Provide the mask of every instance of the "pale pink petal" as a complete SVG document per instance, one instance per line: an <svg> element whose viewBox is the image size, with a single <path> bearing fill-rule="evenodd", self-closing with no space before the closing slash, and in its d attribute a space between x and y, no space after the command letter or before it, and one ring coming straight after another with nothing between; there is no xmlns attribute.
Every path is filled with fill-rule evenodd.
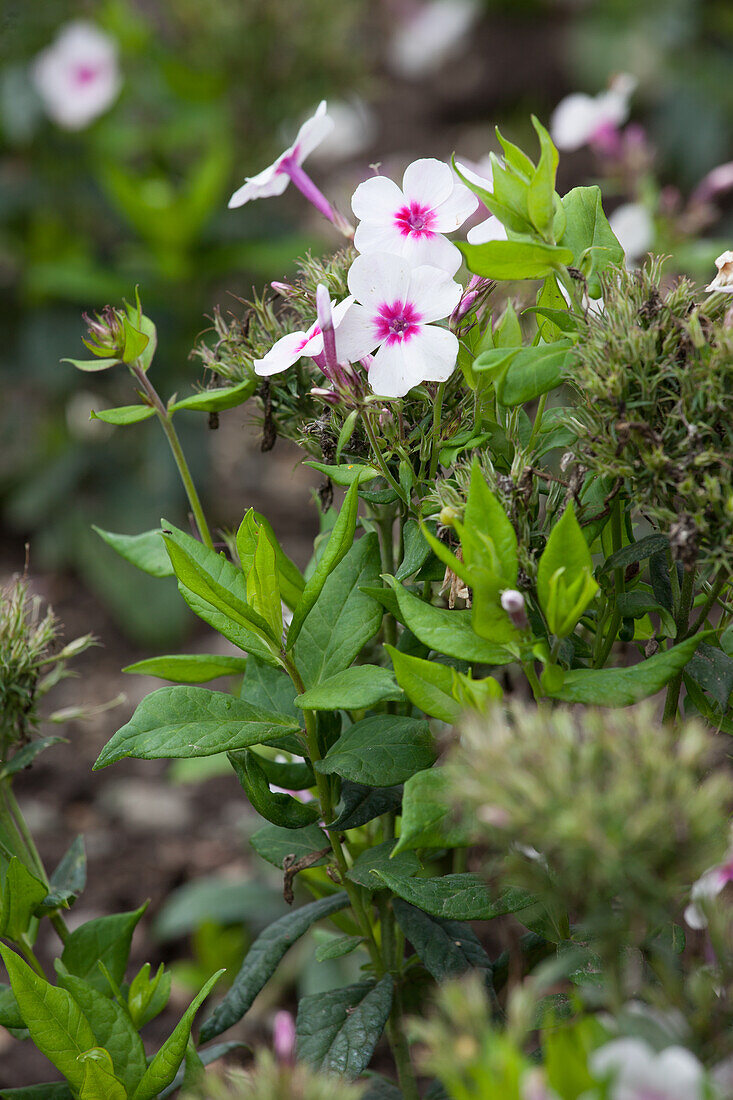
<svg viewBox="0 0 733 1100"><path fill-rule="evenodd" d="M372 314L361 305L353 304L353 297L348 309L336 326L336 349L339 362L355 362L373 351L379 341Z"/></svg>
<svg viewBox="0 0 733 1100"><path fill-rule="evenodd" d="M403 179L403 192L409 202L415 201L428 206L434 209L450 197L454 184L454 175L449 165L434 158L423 158L413 162L406 168Z"/></svg>
<svg viewBox="0 0 733 1100"><path fill-rule="evenodd" d="M332 309L332 318L334 327L337 328L343 318L355 300L353 295L349 295L338 304L332 301L331 305Z"/></svg>
<svg viewBox="0 0 733 1100"><path fill-rule="evenodd" d="M563 99L553 112L550 122L550 133L557 148L564 151L573 151L586 144L603 120L602 114L595 99L583 93L575 93Z"/></svg>
<svg viewBox="0 0 733 1100"><path fill-rule="evenodd" d="M230 209L238 208L255 199L276 196L282 194L288 186L289 178L287 174L278 170L280 159L253 177L248 177L245 182L231 197L228 203Z"/></svg>
<svg viewBox="0 0 733 1100"><path fill-rule="evenodd" d="M465 162L456 161L456 166L459 172L471 183L486 190L491 190L493 185L493 168L491 160L487 157L473 167Z"/></svg>
<svg viewBox="0 0 733 1100"><path fill-rule="evenodd" d="M411 271L408 297L417 310L423 323L427 323L450 316L460 300L463 288L443 270L432 266L420 266Z"/></svg>
<svg viewBox="0 0 733 1100"><path fill-rule="evenodd" d="M422 379L411 374L404 355L404 345L398 342L391 345L383 344L377 352L369 368L368 377L369 383L374 393L384 397L401 397L408 393L411 388L419 383Z"/></svg>
<svg viewBox="0 0 733 1100"><path fill-rule="evenodd" d="M455 275L461 265L463 257L458 248L443 236L439 234L424 237L408 236L402 238L401 253L413 266L426 265L437 267L445 271L450 275Z"/></svg>
<svg viewBox="0 0 733 1100"><path fill-rule="evenodd" d="M454 189L450 196L435 209L435 220L433 228L442 233L449 233L459 229L466 219L475 212L479 204L478 198L466 187L459 183L454 185Z"/></svg>
<svg viewBox="0 0 733 1100"><path fill-rule="evenodd" d="M289 151L298 164L302 163L319 144L330 134L334 125L333 120L327 115L327 105L325 99L319 105L315 113L303 123L294 142Z"/></svg>
<svg viewBox="0 0 733 1100"><path fill-rule="evenodd" d="M396 212L404 205L404 197L401 190L394 181L383 175L377 175L366 180L357 187L351 200L352 209L357 218L380 223L392 223Z"/></svg>
<svg viewBox="0 0 733 1100"><path fill-rule="evenodd" d="M382 303L405 300L410 282L411 264L399 256L386 253L372 253L357 256L349 270L348 279L349 290L360 303L368 308L379 307Z"/></svg>
<svg viewBox="0 0 733 1100"><path fill-rule="evenodd" d="M368 220L363 220L357 225L354 238L354 245L357 251L364 253L385 252L401 255L404 237L400 230L393 223L389 224Z"/></svg>
<svg viewBox="0 0 733 1100"><path fill-rule="evenodd" d="M309 334L301 331L287 334L277 341L270 350L262 359L254 360L255 373L261 376L268 376L282 372L297 362L305 352L304 347L309 346L308 355L318 354L322 348L322 337L318 336L309 338ZM319 338L321 346L317 347Z"/></svg>
<svg viewBox="0 0 733 1100"><path fill-rule="evenodd" d="M507 234L505 228L497 216L491 215L489 218L470 229L467 234L468 243L475 245L485 244L491 241L496 241L507 240Z"/></svg>
<svg viewBox="0 0 733 1100"><path fill-rule="evenodd" d="M431 325L422 325L417 333L402 342L403 355L409 376L414 379L412 386L424 381L444 382L449 378L455 368L459 345L457 337L446 329Z"/></svg>

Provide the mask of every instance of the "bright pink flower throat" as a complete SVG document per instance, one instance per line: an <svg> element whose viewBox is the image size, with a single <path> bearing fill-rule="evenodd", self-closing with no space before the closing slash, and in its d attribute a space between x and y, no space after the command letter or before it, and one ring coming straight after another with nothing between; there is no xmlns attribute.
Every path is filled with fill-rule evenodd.
<svg viewBox="0 0 733 1100"><path fill-rule="evenodd" d="M412 303L395 300L392 304L384 303L378 308L375 322L378 338L389 346L407 341L419 332L421 316Z"/></svg>
<svg viewBox="0 0 733 1100"><path fill-rule="evenodd" d="M81 64L74 69L74 80L77 85L84 86L96 80L100 72L100 68Z"/></svg>
<svg viewBox="0 0 733 1100"><path fill-rule="evenodd" d="M434 235L433 228L436 219L432 209L416 201L412 201L398 210L395 215L395 225L403 236L422 237L429 237Z"/></svg>

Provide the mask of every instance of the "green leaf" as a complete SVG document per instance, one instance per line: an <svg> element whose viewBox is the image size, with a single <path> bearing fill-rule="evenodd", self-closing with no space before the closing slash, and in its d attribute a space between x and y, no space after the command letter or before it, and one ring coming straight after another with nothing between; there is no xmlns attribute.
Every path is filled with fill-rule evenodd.
<svg viewBox="0 0 733 1100"><path fill-rule="evenodd" d="M571 633L591 600L599 589L592 575L592 558L583 533L577 521L572 503L570 503L560 519L554 526L538 565L537 586L539 601L552 633L562 638Z"/></svg>
<svg viewBox="0 0 733 1100"><path fill-rule="evenodd" d="M476 459L472 465L470 485L463 521L459 529L464 558L469 567L484 566L507 586L512 587L516 584L518 572L518 546L516 532L501 503L489 488L479 463Z"/></svg>
<svg viewBox="0 0 733 1100"><path fill-rule="evenodd" d="M669 538L665 535L653 534L644 537L622 548L609 556L600 567L599 572L603 574L610 573L617 568L626 568L630 565L648 558L658 553L666 552L669 548Z"/></svg>
<svg viewBox="0 0 733 1100"><path fill-rule="evenodd" d="M343 487L351 486L355 482L360 485L371 481L380 476L380 471L370 465L347 463L349 464L329 465L315 461L305 461L304 465L309 466L323 474L336 484Z"/></svg>
<svg viewBox="0 0 733 1100"><path fill-rule="evenodd" d="M382 888L382 883L376 878L376 870L386 870L404 878L412 877L420 871L420 863L414 852L396 853L394 840L388 840L367 849L358 856L347 873L347 878L363 887L372 893Z"/></svg>
<svg viewBox="0 0 733 1100"><path fill-rule="evenodd" d="M709 692L722 709L723 714L726 713L733 688L733 659L720 649L703 643L699 647L686 668L686 674L705 691Z"/></svg>
<svg viewBox="0 0 733 1100"><path fill-rule="evenodd" d="M119 426L134 424L146 420L155 415L155 409L148 405L131 405L97 411L92 410L90 414L90 420L99 420L112 425Z"/></svg>
<svg viewBox="0 0 733 1100"><path fill-rule="evenodd" d="M190 686L158 688L143 700L128 723L117 732L102 750L94 766L96 770L130 756L140 759L185 758L204 756L260 744L300 729L297 723L277 714L272 714L228 694Z"/></svg>
<svg viewBox="0 0 733 1100"><path fill-rule="evenodd" d="M78 1057L83 1069L83 1080L79 1095L79 1100L98 1100L103 1097L107 1100L127 1100L128 1093L123 1085L114 1073L110 1055L103 1048L97 1047L83 1053Z"/></svg>
<svg viewBox="0 0 733 1100"><path fill-rule="evenodd" d="M461 976L473 968L490 971L492 963L470 926L460 922L432 917L401 899L396 897L391 903L398 923L407 940L411 943L424 966L438 983Z"/></svg>
<svg viewBox="0 0 733 1100"><path fill-rule="evenodd" d="M21 1013L35 1045L67 1079L70 1086L77 1091L82 1087L84 1070L78 1056L95 1045L94 1035L88 1022L72 996L64 989L52 986L41 978L7 946L0 944L0 953L8 971L11 985Z"/></svg>
<svg viewBox="0 0 733 1100"><path fill-rule="evenodd" d="M134 536L123 535L104 530L93 525L93 530L123 558L144 572L157 577L173 576L174 572L162 538L162 532L158 529L150 530Z"/></svg>
<svg viewBox="0 0 733 1100"><path fill-rule="evenodd" d="M313 855L329 847L328 836L315 824L296 830L285 829L269 824L261 828L251 836L250 843L257 853L268 862L282 870L286 856L293 856L297 859ZM327 862L328 857L324 855L310 866L320 866Z"/></svg>
<svg viewBox="0 0 733 1100"><path fill-rule="evenodd" d="M120 363L120 358L98 358L91 360L79 360L68 358L64 358L59 361L68 363L85 372L96 372L106 370Z"/></svg>
<svg viewBox="0 0 733 1100"><path fill-rule="evenodd" d="M403 559L395 575L398 581L404 580L416 573L427 561L431 553L431 549L422 533L420 524L414 518L410 518L405 522L403 535L404 543L404 554Z"/></svg>
<svg viewBox="0 0 733 1100"><path fill-rule="evenodd" d="M359 710L371 707L382 701L402 701L404 697L393 676L387 669L372 665L357 665L338 673L298 696L295 701L298 708L313 710Z"/></svg>
<svg viewBox="0 0 733 1100"><path fill-rule="evenodd" d="M599 274L609 265L623 263L624 251L612 230L603 210L601 192L598 186L574 188L563 197L562 202L567 218L567 223L562 239L563 246L572 252L572 265L584 270L591 296L597 296L600 292Z"/></svg>
<svg viewBox="0 0 733 1100"><path fill-rule="evenodd" d="M163 521L163 536L175 573L183 587L232 622L251 634L273 652L279 650L280 638L265 619L248 604L244 575L222 554L210 549L190 536L172 527Z"/></svg>
<svg viewBox="0 0 733 1100"><path fill-rule="evenodd" d="M399 814L403 787L399 785L380 789L344 780L341 784L341 796L336 811L337 815L333 822L329 823L330 828L344 830L357 828L386 813L395 812Z"/></svg>
<svg viewBox="0 0 733 1100"><path fill-rule="evenodd" d="M59 908L69 908L70 904L82 893L86 884L86 857L83 836L77 836L50 877L49 891L37 909L35 915L40 916Z"/></svg>
<svg viewBox="0 0 733 1100"><path fill-rule="evenodd" d="M287 637L287 650L292 650L305 620L318 600L330 575L346 555L352 545L355 532L358 507L358 482L354 482L347 492L341 510L315 570L307 582L300 599L294 611Z"/></svg>
<svg viewBox="0 0 733 1100"><path fill-rule="evenodd" d="M532 123L540 139L541 155L537 168L530 181L527 199L528 212L533 225L541 235L547 237L552 229L554 214L555 179L559 156L549 134L536 117L532 115Z"/></svg>
<svg viewBox="0 0 733 1100"><path fill-rule="evenodd" d="M91 1026L97 1046L103 1048L111 1058L111 1071L125 1086L124 1096L134 1091L146 1070L146 1058L144 1046L127 1010L109 996L105 996L86 981L68 972L60 961L56 959L56 967L60 983L73 997Z"/></svg>
<svg viewBox="0 0 733 1100"><path fill-rule="evenodd" d="M283 720L291 720L297 724L303 717L293 703L297 692L289 676L279 667L273 667L255 657L249 656L247 660L247 666L240 694L241 698L256 708L276 714Z"/></svg>
<svg viewBox="0 0 733 1100"><path fill-rule="evenodd" d="M147 907L146 903L137 910L93 919L72 931L64 945L61 961L66 969L72 974L87 981L95 990L108 996L111 992L107 974L117 986L121 985L124 979L134 930ZM105 967L106 975L100 963Z"/></svg>
<svg viewBox="0 0 733 1100"><path fill-rule="evenodd" d="M314 767L323 774L337 774L351 781L373 786L389 787L403 782L416 772L431 765L436 755L431 733L427 722L387 715L378 715L361 720L344 731L322 760L315 762Z"/></svg>
<svg viewBox="0 0 733 1100"><path fill-rule="evenodd" d="M676 675L683 670L692 657L697 646L708 634L701 634L690 638L633 666L621 668L592 670L576 669L567 672L562 687L552 696L566 702L618 707L631 705L659 691Z"/></svg>
<svg viewBox="0 0 733 1100"><path fill-rule="evenodd" d="M257 753L257 759L259 764L269 781L277 786L290 790L303 790L315 786L315 780L313 771L309 761L305 760L295 760L290 762L274 760L268 756Z"/></svg>
<svg viewBox="0 0 733 1100"><path fill-rule="evenodd" d="M478 636L471 626L472 612L468 611L439 609L421 600L391 578L385 578L395 591L400 619L421 642L437 652L455 658L492 665L505 665L515 659L513 650L504 646L489 642Z"/></svg>
<svg viewBox="0 0 733 1100"><path fill-rule="evenodd" d="M162 1090L172 1083L183 1060L196 1012L224 971L221 968L206 983L191 1003L174 1030L152 1059L143 1077L132 1096L132 1100L154 1100Z"/></svg>
<svg viewBox="0 0 733 1100"><path fill-rule="evenodd" d="M10 986L6 984L0 984L0 1026L9 1029L18 1030L25 1029L25 1023L20 1012L17 1001ZM0 1097L3 1095L0 1091Z"/></svg>
<svg viewBox="0 0 733 1100"><path fill-rule="evenodd" d="M173 975L166 971L162 962L151 980L150 975L151 967L149 963L145 963L130 984L127 1001L129 1014L135 1028L139 1029L164 1010L169 1000ZM162 914L157 919L157 925L160 925Z"/></svg>
<svg viewBox="0 0 733 1100"><path fill-rule="evenodd" d="M17 751L4 765L0 770L0 779L4 779L17 773L30 766L36 757L47 748L58 743L67 743L67 739L59 736L49 736L42 738L35 738Z"/></svg>
<svg viewBox="0 0 733 1100"><path fill-rule="evenodd" d="M352 547L338 566L328 578L317 602L306 619L294 651L295 662L308 689L349 667L365 645L379 630L383 617L381 607L360 589L379 583L380 561L378 537L373 533L360 538Z"/></svg>
<svg viewBox="0 0 733 1100"><path fill-rule="evenodd" d="M210 603L195 594L179 581L178 587L181 596L195 615L233 644L247 653L249 659L254 657L275 668L281 668L280 660L275 651L275 644L271 639L263 640L262 635L234 621L230 615L217 609Z"/></svg>
<svg viewBox="0 0 733 1100"><path fill-rule="evenodd" d="M121 358L127 364L132 364L140 357L147 347L149 340L149 336L135 327L128 316L123 316L122 320L124 336L124 345Z"/></svg>
<svg viewBox="0 0 733 1100"><path fill-rule="evenodd" d="M28 931L35 910L43 901L47 894L47 886L33 875L17 857L13 856L8 865L3 885L2 900L2 912L0 916L0 935L15 942L19 942Z"/></svg>
<svg viewBox="0 0 733 1100"><path fill-rule="evenodd" d="M478 275L500 281L510 280L539 279L551 274L558 268L573 263L573 254L569 248L519 241L491 241L480 245L473 245L456 242L464 256L469 270Z"/></svg>
<svg viewBox="0 0 733 1100"><path fill-rule="evenodd" d="M213 655L191 654L189 655L169 655L143 660L123 668L123 672L153 676L177 683L203 683L223 676L244 674L247 664L247 658Z"/></svg>
<svg viewBox="0 0 733 1100"><path fill-rule="evenodd" d="M242 1018L251 1006L255 998L272 975L288 949L316 922L335 913L349 905L348 895L343 891L308 904L293 912L288 913L272 924L253 943L232 986L214 1012L201 1027L200 1042L207 1042L220 1034Z"/></svg>
<svg viewBox="0 0 733 1100"><path fill-rule="evenodd" d="M492 898L489 888L479 875L468 873L449 874L440 878L405 878L386 871L380 871L376 874L394 894L430 915L444 919L464 921L489 920L501 915L518 912L534 903L535 899L525 891L512 888L506 890L497 898Z"/></svg>
<svg viewBox="0 0 733 1100"><path fill-rule="evenodd" d="M318 962L339 958L351 953L364 942L363 937L359 936L347 935L335 937L329 935L329 938L318 946L315 951L315 957Z"/></svg>
<svg viewBox="0 0 733 1100"><path fill-rule="evenodd" d="M245 403L254 392L257 386L257 379L250 379L235 385L202 391L174 402L170 407L170 411L189 410L209 412L221 411L235 407Z"/></svg>
<svg viewBox="0 0 733 1100"><path fill-rule="evenodd" d="M316 822L321 815L319 802L304 803L289 794L277 792L271 790L266 776L256 756L245 748L234 752L227 752L228 758L250 803L261 816L275 825L288 829L299 829Z"/></svg>
<svg viewBox="0 0 733 1100"><path fill-rule="evenodd" d="M666 607L659 603L652 593L642 590L634 590L630 592L620 592L616 598L616 604L619 614L624 618L640 619L650 613L659 614L662 628L667 635L674 638L677 630L673 617Z"/></svg>
<svg viewBox="0 0 733 1100"><path fill-rule="evenodd" d="M236 536L237 552L243 572L247 577L253 565L259 529L265 529L275 553L278 573L278 581L282 598L288 607L293 609L299 600L305 586L305 582L299 569L282 550L271 524L262 514L249 509L242 520Z"/></svg>
<svg viewBox="0 0 733 1100"><path fill-rule="evenodd" d="M405 782L403 796L401 830L394 854L413 849L431 847L452 847L467 846L470 842L466 828L456 820L455 808L451 801L451 792L455 787L455 776L451 782L449 770L445 767L434 767L417 773Z"/></svg>
<svg viewBox="0 0 733 1100"><path fill-rule="evenodd" d="M282 636L283 627L282 610L275 551L265 527L259 527L252 566L247 576L247 598L252 609L263 618L270 628L271 636L276 639Z"/></svg>
<svg viewBox="0 0 733 1100"><path fill-rule="evenodd" d="M296 1026L298 1058L324 1072L336 1073L350 1080L357 1078L368 1065L391 1011L393 995L393 980L386 974L378 983L366 982L301 998L298 1008Z"/></svg>
<svg viewBox="0 0 733 1100"><path fill-rule="evenodd" d="M197 1052L201 1062L205 1066L211 1065L215 1061L235 1051L248 1051L246 1044L238 1041L230 1041L212 1045L212 1046ZM179 1088L184 1085L185 1070L180 1068L172 1083L160 1093L159 1100L166 1100Z"/></svg>
<svg viewBox="0 0 733 1100"><path fill-rule="evenodd" d="M453 681L453 671L449 666L433 661L424 660L401 652L391 645L385 645L393 664L397 681L412 703L427 714L451 725L461 713L462 708L452 695Z"/></svg>
<svg viewBox="0 0 733 1100"><path fill-rule="evenodd" d="M529 402L557 387L561 383L571 357L570 344L565 340L560 340L550 344L541 344L535 347L522 348L512 359L505 370L496 381L496 391L499 402L506 407L512 407Z"/></svg>

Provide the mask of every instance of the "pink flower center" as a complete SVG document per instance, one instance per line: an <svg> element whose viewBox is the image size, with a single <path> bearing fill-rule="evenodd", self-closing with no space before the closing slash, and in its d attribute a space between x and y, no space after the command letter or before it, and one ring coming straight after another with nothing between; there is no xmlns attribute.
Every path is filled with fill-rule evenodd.
<svg viewBox="0 0 733 1100"><path fill-rule="evenodd" d="M378 308L375 323L378 338L389 346L409 340L419 332L421 316L412 303L396 300L390 304L385 302Z"/></svg>
<svg viewBox="0 0 733 1100"><path fill-rule="evenodd" d="M98 76L100 71L98 67L83 64L77 66L74 70L74 80L77 85L81 86L85 86L94 81Z"/></svg>
<svg viewBox="0 0 733 1100"><path fill-rule="evenodd" d="M426 237L433 235L433 226L435 222L435 213L431 208L417 202L413 201L398 210L395 215L394 224L403 236Z"/></svg>

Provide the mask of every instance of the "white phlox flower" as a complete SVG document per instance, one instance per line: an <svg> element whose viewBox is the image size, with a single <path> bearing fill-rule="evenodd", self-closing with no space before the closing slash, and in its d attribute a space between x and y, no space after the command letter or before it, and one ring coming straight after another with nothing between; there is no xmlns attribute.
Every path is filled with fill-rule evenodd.
<svg viewBox="0 0 733 1100"><path fill-rule="evenodd" d="M699 930L707 927L707 919L698 902L703 901L710 901L717 897L729 883L733 882L733 852L731 852L723 863L706 871L693 885L690 894L690 904L685 908L684 918L689 927L695 930Z"/></svg>
<svg viewBox="0 0 733 1100"><path fill-rule="evenodd" d="M459 341L452 332L433 323L451 315L461 297L462 289L443 269L425 265L414 267L404 258L384 253L357 256L349 271L348 286L357 303L350 308L337 333L339 357L347 344L355 358L361 358L377 349L367 377L374 393L386 397L402 397L412 388L424 381L446 381L455 369Z"/></svg>
<svg viewBox="0 0 733 1100"><path fill-rule="evenodd" d="M388 62L393 71L408 79L420 78L438 70L461 47L471 28L480 16L480 5L477 0L429 0L421 3L418 9L407 17L395 32L388 46Z"/></svg>
<svg viewBox="0 0 733 1100"><path fill-rule="evenodd" d="M316 358L322 355L324 349L323 332L320 324L317 319L307 330L289 333L279 339L263 358L254 360L253 366L256 374L263 376L269 376L283 372L296 363L302 357ZM340 360L351 361L361 356L354 356L350 340L340 340L339 331L342 322L354 301L354 297L350 296L337 305L331 302L334 328L336 332L337 350Z"/></svg>
<svg viewBox="0 0 733 1100"><path fill-rule="evenodd" d="M443 235L457 230L478 207L478 200L458 179L448 164L432 158L414 161L404 172L402 188L386 176L380 175L369 178L357 187L352 199L352 209L359 220L354 239L355 246L360 253L391 253L406 258L414 265L429 265L441 268L454 276L462 261L461 252Z"/></svg>
<svg viewBox="0 0 733 1100"><path fill-rule="evenodd" d="M613 232L624 250L627 266L632 265L647 253L653 244L655 235L654 222L648 210L642 205L638 203L625 203L618 207L609 217L609 223Z"/></svg>
<svg viewBox="0 0 733 1100"><path fill-rule="evenodd" d="M55 41L37 56L31 66L30 75L47 113L52 120L65 129L76 130L84 128L105 111L117 99L122 83L118 62L118 51L115 41L93 24L76 20L62 28Z"/></svg>
<svg viewBox="0 0 733 1100"><path fill-rule="evenodd" d="M719 255L715 261L717 272L713 280L705 287L706 291L710 292L721 291L727 293L733 293L733 251L728 250Z"/></svg>
<svg viewBox="0 0 733 1100"><path fill-rule="evenodd" d="M612 1080L608 1100L702 1100L704 1081L704 1068L689 1051L680 1046L669 1046L659 1054L645 1042L636 1038L620 1038L607 1043L591 1055L591 1067L595 1077Z"/></svg>
<svg viewBox="0 0 733 1100"><path fill-rule="evenodd" d="M602 140L610 133L614 133L628 120L630 99L636 86L636 79L628 74L618 74L608 89L595 96L590 96L584 93L574 93L563 99L554 110L550 122L550 133L555 144L561 151L573 151L592 142Z"/></svg>

